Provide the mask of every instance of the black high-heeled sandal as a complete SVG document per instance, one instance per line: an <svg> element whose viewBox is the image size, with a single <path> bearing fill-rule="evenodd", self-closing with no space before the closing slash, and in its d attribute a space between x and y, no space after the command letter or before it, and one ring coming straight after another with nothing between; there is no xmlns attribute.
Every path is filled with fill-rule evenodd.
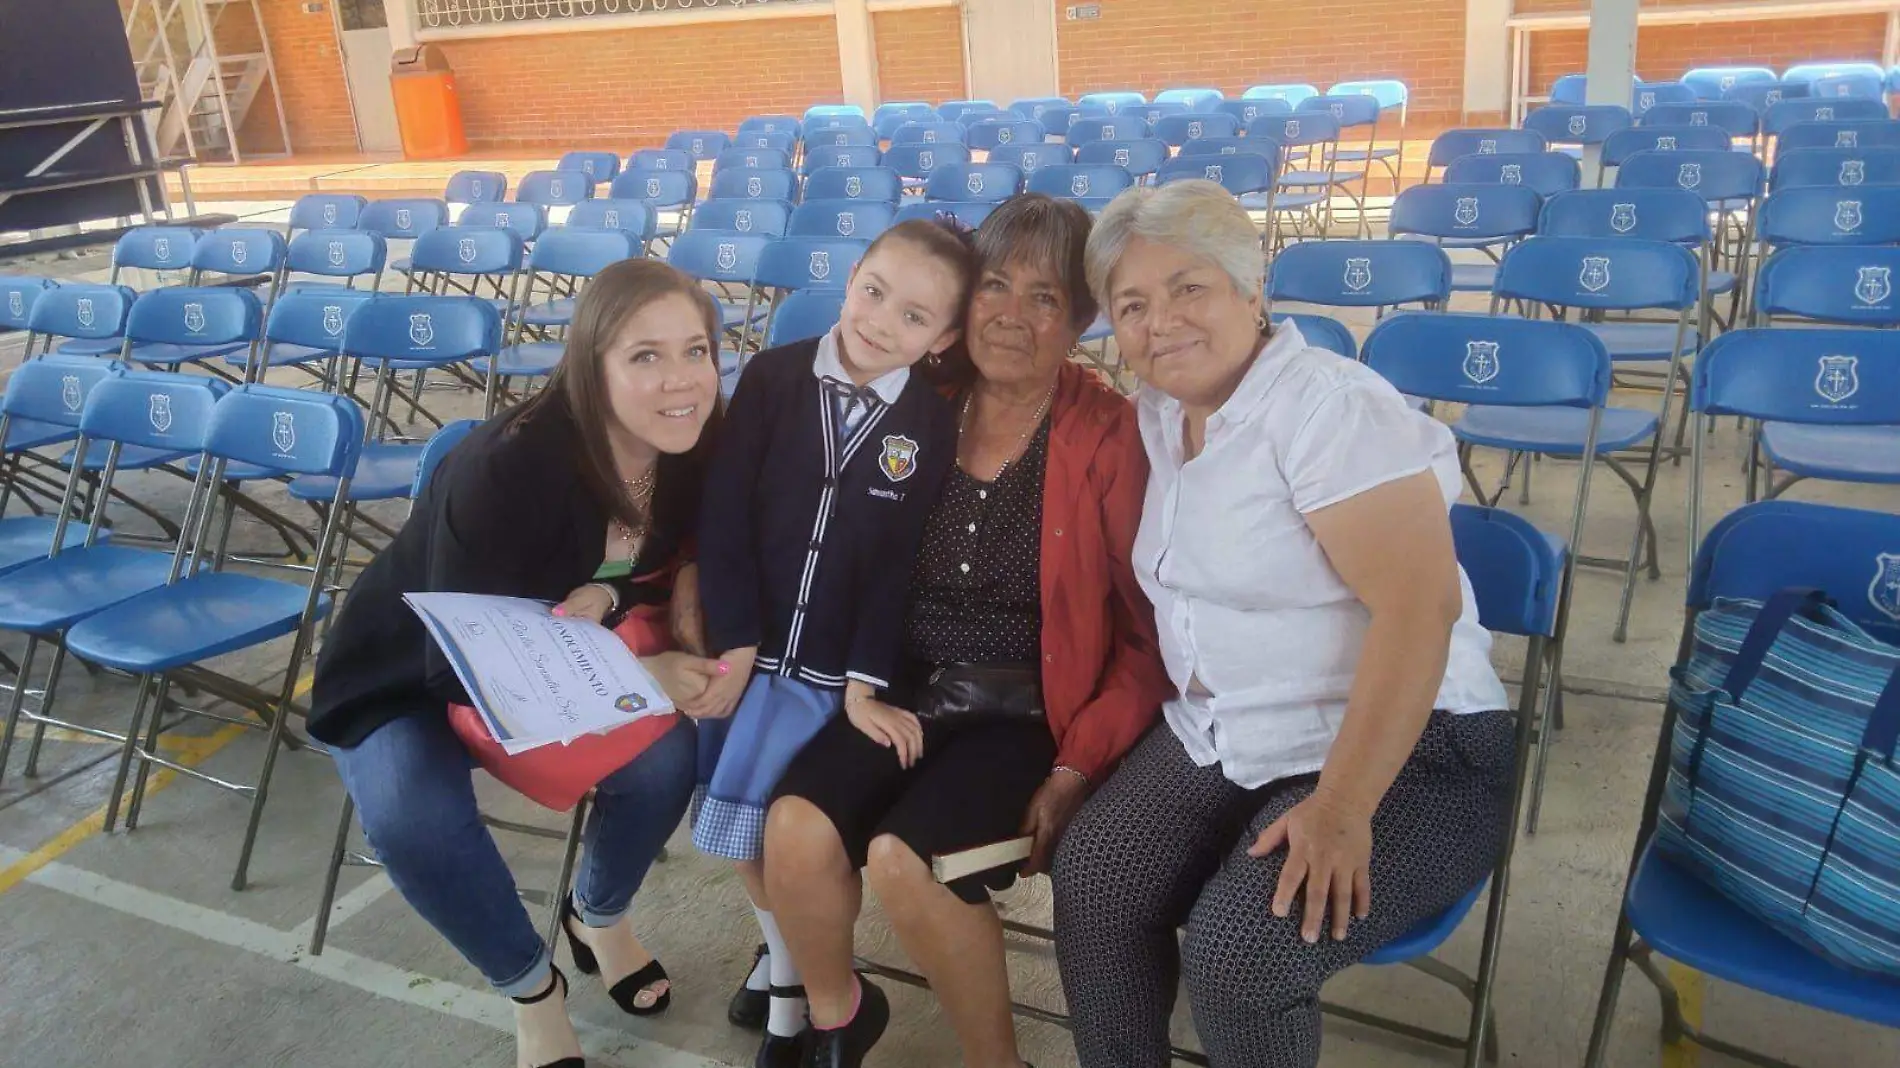
<svg viewBox="0 0 1900 1068"><path fill-rule="evenodd" d="M525 1005L533 1005L545 1000L559 990L565 996L567 989L567 982L565 976L558 967L551 964L552 978L547 988L541 992L530 997L512 997L513 1002ZM580 1057L566 1057L539 1068L586 1068L586 1061Z"/></svg>
<svg viewBox="0 0 1900 1068"><path fill-rule="evenodd" d="M670 1006L671 989L661 992L650 1006L640 1006L634 999L659 982L671 982L668 973L658 960L654 959L645 966L615 983L608 990L609 997L627 1014L642 1017L658 1015ZM577 969L587 975L599 975L598 957L573 931L569 921L579 921L571 896L564 900L561 926Z"/></svg>

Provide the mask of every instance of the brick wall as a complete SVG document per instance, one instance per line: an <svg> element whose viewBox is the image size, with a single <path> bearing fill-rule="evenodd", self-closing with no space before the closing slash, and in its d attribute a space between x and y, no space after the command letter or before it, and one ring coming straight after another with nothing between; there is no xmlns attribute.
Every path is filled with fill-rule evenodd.
<svg viewBox="0 0 1900 1068"><path fill-rule="evenodd" d="M746 116L762 113L801 113L812 103L838 99L842 93L835 23L829 16L749 20L581 33L533 34L439 42L456 74L467 134L472 147L603 148L621 152L660 144L671 131L688 128L733 130Z"/></svg>
<svg viewBox="0 0 1900 1068"><path fill-rule="evenodd" d="M1152 0L1099 0L1100 20L1057 22L1060 92L1071 97L1094 90L1133 89L1149 93L1175 85L1211 85L1235 96L1253 84L1306 81L1323 89L1338 81L1390 77L1405 81L1412 91L1412 113L1424 126L1455 117L1462 107L1465 1L1461 0L1356 0L1344 4L1329 0L1203 0L1165 5Z"/></svg>
<svg viewBox="0 0 1900 1068"><path fill-rule="evenodd" d="M1694 66L1755 65L1780 70L1801 62L1866 59L1878 62L1884 43L1886 17L1878 15L1832 16L1817 19L1760 21L1698 25L1653 25L1639 28L1636 71L1645 80L1672 80ZM1585 71L1587 56L1587 32L1582 30L1541 33L1533 36L1529 83L1533 94L1543 95L1558 76ZM1551 4L1554 0L1518 0L1521 9L1530 4Z"/></svg>
<svg viewBox="0 0 1900 1068"><path fill-rule="evenodd" d="M963 28L960 10L952 7L877 12L873 16L880 101L924 101L936 103L968 97L963 58Z"/></svg>
<svg viewBox="0 0 1900 1068"><path fill-rule="evenodd" d="M328 0L318 13L305 13L302 0L260 0L259 4L283 98L292 151L300 153L351 152L356 150L355 128ZM269 88L259 91L240 126L239 145L245 152L283 152L273 100ZM218 17L218 43L225 54L258 50L258 42L247 4L209 5L209 10Z"/></svg>

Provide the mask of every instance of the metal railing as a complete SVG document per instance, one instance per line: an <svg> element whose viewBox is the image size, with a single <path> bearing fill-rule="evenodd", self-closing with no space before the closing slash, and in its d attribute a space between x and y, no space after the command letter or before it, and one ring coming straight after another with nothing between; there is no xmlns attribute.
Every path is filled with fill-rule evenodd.
<svg viewBox="0 0 1900 1068"><path fill-rule="evenodd" d="M418 28L435 29L579 19L604 16L754 7L769 4L806 3L810 0L414 0Z"/></svg>

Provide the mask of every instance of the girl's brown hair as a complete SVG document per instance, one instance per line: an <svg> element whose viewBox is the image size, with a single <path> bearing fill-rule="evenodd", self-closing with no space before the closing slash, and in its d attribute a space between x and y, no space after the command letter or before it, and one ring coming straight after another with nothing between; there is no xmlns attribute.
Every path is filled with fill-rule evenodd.
<svg viewBox="0 0 1900 1068"><path fill-rule="evenodd" d="M962 325L969 293L973 285L978 262L972 232L947 213L938 219L912 219L893 225L873 240L863 256L867 259L888 241L899 240L908 242L926 254L941 261L950 267L960 286L953 302L953 325Z"/></svg>
<svg viewBox="0 0 1900 1068"><path fill-rule="evenodd" d="M655 528L684 529L692 522L698 496L696 489L714 440L721 410L716 405L693 449L683 455L660 454L651 516L641 517L621 485L608 435L613 417L605 381L603 356L629 317L668 295L681 294L693 302L709 347L716 356L721 337L718 305L696 280L660 261L629 258L606 267L585 284L565 339L565 352L545 388L505 415L504 434L535 418L565 418L573 423L579 448L574 458L590 492L604 512L633 528L645 522Z"/></svg>

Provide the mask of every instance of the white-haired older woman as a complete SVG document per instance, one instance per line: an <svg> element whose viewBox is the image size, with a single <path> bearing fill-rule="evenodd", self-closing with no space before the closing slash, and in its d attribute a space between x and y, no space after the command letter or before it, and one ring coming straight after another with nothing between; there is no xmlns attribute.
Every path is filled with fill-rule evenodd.
<svg viewBox="0 0 1900 1068"><path fill-rule="evenodd" d="M1502 846L1512 774L1513 730L1470 589L1455 559L1447 511L1460 489L1454 442L1445 426L1408 408L1398 393L1364 366L1308 345L1291 324L1267 328L1258 232L1245 212L1218 184L1189 181L1125 192L1101 215L1087 247L1088 282L1109 315L1121 354L1145 384L1137 408L1151 473L1134 552L1135 571L1155 608L1164 659L1180 696L1164 705L1164 717L1085 807L1061 843L1055 870L1057 949L1083 1068L1158 1068L1168 1063L1168 1019L1183 969L1197 1031L1215 1068L1305 1068L1319 1063L1319 989L1326 979L1468 892L1492 868Z"/></svg>

